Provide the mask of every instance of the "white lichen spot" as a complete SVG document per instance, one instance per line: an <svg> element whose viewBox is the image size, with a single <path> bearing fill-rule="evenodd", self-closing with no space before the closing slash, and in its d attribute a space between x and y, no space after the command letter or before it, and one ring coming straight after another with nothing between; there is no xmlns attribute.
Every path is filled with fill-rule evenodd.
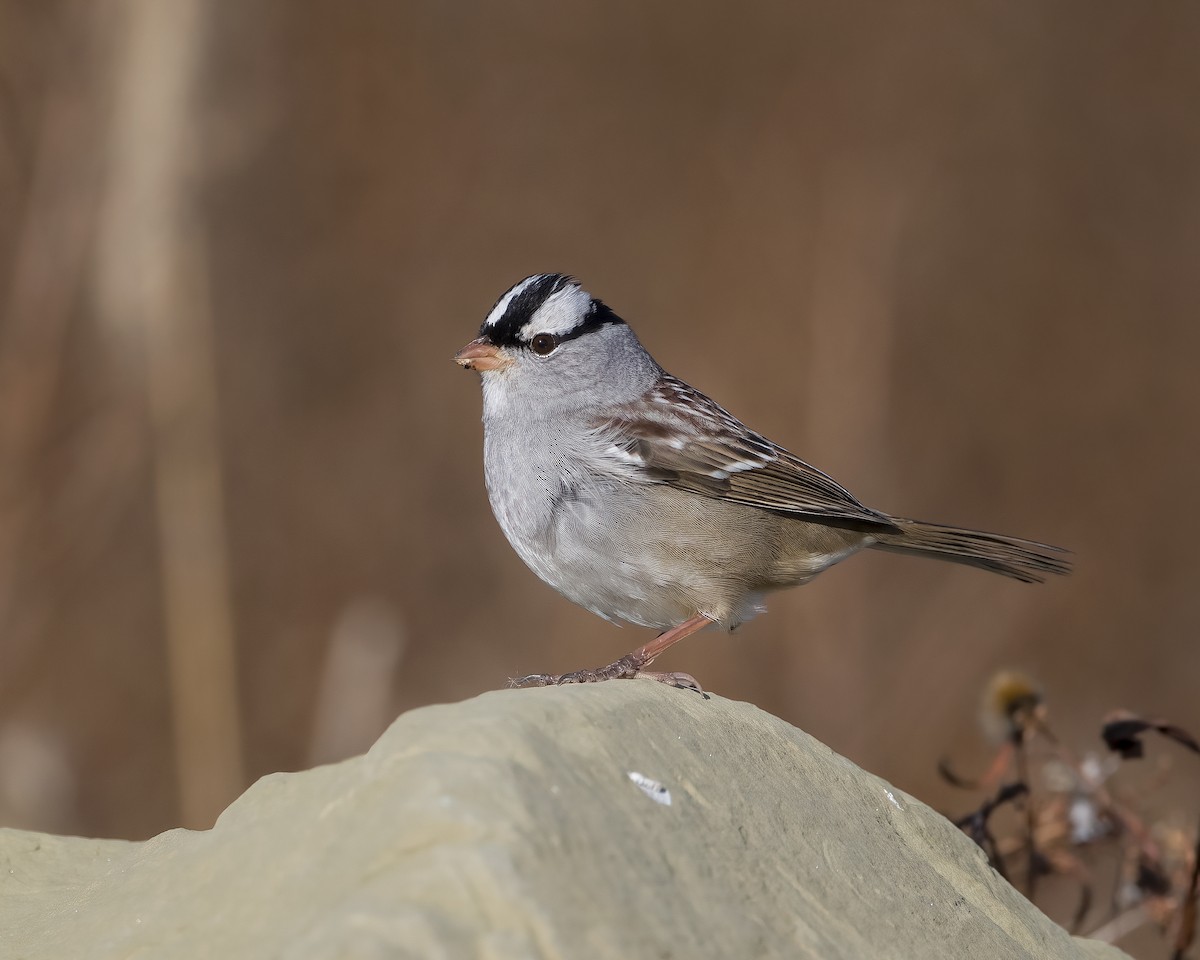
<svg viewBox="0 0 1200 960"><path fill-rule="evenodd" d="M661 783L632 770L628 775L629 779L651 799L657 803L666 806L670 806L672 802L670 791Z"/></svg>
<svg viewBox="0 0 1200 960"><path fill-rule="evenodd" d="M890 802L899 810L904 810L901 804L890 790L885 790L885 794Z"/></svg>

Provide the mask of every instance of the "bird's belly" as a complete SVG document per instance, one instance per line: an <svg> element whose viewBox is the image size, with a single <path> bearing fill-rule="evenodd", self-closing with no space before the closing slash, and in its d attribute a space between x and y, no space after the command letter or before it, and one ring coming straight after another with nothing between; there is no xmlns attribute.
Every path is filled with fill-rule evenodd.
<svg viewBox="0 0 1200 960"><path fill-rule="evenodd" d="M745 546L745 537L730 537L728 505L685 495L684 503L694 505L694 514L680 522L680 501L665 502L661 488L642 489L634 498L618 485L597 485L585 494L576 489L563 490L552 504L492 500L497 519L516 552L536 574L570 600L607 619L666 630L701 612L729 628L761 612L761 589L751 581L747 571L755 565L755 549L769 549L766 544Z"/></svg>
<svg viewBox="0 0 1200 960"><path fill-rule="evenodd" d="M613 528L610 515L602 518L594 505L574 504L568 509L561 509L536 535L525 535L523 526L499 520L515 551L535 574L570 600L607 619L663 629L679 623L696 614L697 599L688 598L686 590L655 561L652 537L629 536L627 531Z"/></svg>
<svg viewBox="0 0 1200 960"><path fill-rule="evenodd" d="M652 535L644 538L588 536L565 525L557 538L559 562L556 566L556 582L549 581L567 598L607 619L665 630L690 618L698 612L710 612L712 598L705 595L702 584L690 582L677 571L667 571L657 560Z"/></svg>

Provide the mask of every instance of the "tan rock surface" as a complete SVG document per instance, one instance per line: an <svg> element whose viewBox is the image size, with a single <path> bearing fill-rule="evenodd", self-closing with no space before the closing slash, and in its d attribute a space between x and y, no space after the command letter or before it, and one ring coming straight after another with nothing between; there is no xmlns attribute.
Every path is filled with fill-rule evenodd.
<svg viewBox="0 0 1200 960"><path fill-rule="evenodd" d="M493 692L463 703L419 709L400 717L367 755L332 766L263 778L230 806L209 832L171 831L145 842L102 841L0 830L0 956L17 960L88 958L380 958L848 958L1120 958L1114 948L1071 938L993 872L976 847L941 816L781 721L747 704L697 696L641 680L571 688Z"/></svg>

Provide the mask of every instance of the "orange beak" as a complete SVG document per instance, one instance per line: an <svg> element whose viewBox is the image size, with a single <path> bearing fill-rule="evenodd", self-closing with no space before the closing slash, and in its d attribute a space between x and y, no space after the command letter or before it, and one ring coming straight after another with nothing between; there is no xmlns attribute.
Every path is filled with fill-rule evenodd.
<svg viewBox="0 0 1200 960"><path fill-rule="evenodd" d="M512 364L512 360L502 352L500 348L485 337L480 337L466 345L455 354L454 360L464 368L485 371L502 369Z"/></svg>

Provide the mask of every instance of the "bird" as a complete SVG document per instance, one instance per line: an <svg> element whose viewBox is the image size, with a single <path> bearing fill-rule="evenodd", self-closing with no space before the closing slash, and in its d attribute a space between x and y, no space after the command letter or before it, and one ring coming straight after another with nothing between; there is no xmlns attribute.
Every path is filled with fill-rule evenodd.
<svg viewBox="0 0 1200 960"><path fill-rule="evenodd" d="M652 661L677 642L709 625L731 630L765 610L764 598L773 591L806 583L827 568L864 549L891 551L970 565L1028 583L1070 571L1069 550L1034 541L899 517L867 507L832 478L750 428L698 390L663 370L623 319L570 275L556 273L527 276L500 296L481 325L479 336L457 352L454 361L481 374L485 481L492 512L514 551L535 574L569 600L610 621L655 628L656 638L608 665L561 674L533 674L512 680L516 686L540 686L647 677L684 689L704 690L691 674L650 671Z"/></svg>

